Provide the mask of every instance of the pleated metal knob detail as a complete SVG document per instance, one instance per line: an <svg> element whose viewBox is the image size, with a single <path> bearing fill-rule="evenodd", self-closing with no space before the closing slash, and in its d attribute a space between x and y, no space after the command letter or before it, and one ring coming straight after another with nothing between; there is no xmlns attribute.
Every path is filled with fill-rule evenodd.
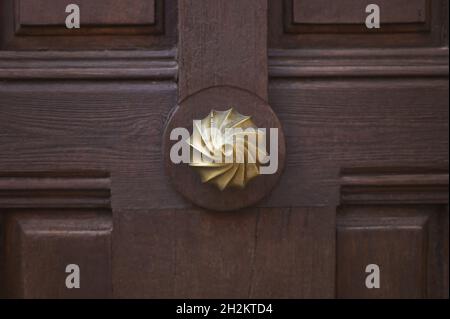
<svg viewBox="0 0 450 319"><path fill-rule="evenodd" d="M193 132L188 142L191 147L191 157L190 166L194 168L199 174L203 183L211 183L218 187L222 191L229 187L233 187L244 188L250 180L259 175L261 162L267 155L265 145L266 136L265 131L259 130L252 120L250 116L245 116L240 114L232 108L226 111L220 111L212 110L208 116L201 120L194 121Z"/></svg>

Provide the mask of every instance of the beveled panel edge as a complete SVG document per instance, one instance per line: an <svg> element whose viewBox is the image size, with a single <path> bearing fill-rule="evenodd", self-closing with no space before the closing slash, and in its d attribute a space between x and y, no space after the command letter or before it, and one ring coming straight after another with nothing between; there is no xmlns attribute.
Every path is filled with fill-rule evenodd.
<svg viewBox="0 0 450 319"><path fill-rule="evenodd" d="M406 49L316 49L295 50L277 49L269 50L269 77L274 78L312 78L345 77L449 77L449 52L448 47L437 47L435 48L419 48L414 50Z"/></svg>
<svg viewBox="0 0 450 319"><path fill-rule="evenodd" d="M93 79L116 80L121 79L134 80L169 80L173 81L177 80L178 66L176 59L176 49L169 50L147 51L87 51L83 52L45 51L0 51L0 79L7 80L27 80L42 79L49 80L72 79Z"/></svg>
<svg viewBox="0 0 450 319"><path fill-rule="evenodd" d="M111 210L111 181L109 173L101 171L69 172L0 172L0 209L20 209L24 208L31 209L53 208L70 209L85 209L90 208Z"/></svg>
<svg viewBox="0 0 450 319"><path fill-rule="evenodd" d="M354 170L348 169L342 169L340 179L341 183L340 196L341 205L350 204L369 204L373 205L396 204L448 204L449 200L448 190L449 182L449 177L448 170L442 169L400 168L382 169L384 168L359 168Z"/></svg>

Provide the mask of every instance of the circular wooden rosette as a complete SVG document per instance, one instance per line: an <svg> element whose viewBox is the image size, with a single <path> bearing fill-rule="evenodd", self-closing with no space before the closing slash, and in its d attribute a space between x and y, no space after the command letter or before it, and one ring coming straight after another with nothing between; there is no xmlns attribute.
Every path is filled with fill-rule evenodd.
<svg viewBox="0 0 450 319"><path fill-rule="evenodd" d="M163 142L163 149L166 171L177 191L196 205L209 209L223 211L235 210L253 205L269 194L276 184L280 177L284 167L285 157L285 141L280 122L270 107L266 102L250 92L230 87L214 87L199 92L187 98L178 105L169 120L164 133ZM227 188L222 191L212 184L202 182L198 173L188 163L174 164L170 158L170 148L179 141L170 141L170 133L175 128L187 128L192 135L193 120L201 120L210 114L211 110L223 111L233 108L241 114L250 116L258 128L266 128L268 136L271 128L278 128L278 169L276 173L271 175L260 175L251 180L244 189L236 188ZM267 151L270 152L269 145Z"/></svg>

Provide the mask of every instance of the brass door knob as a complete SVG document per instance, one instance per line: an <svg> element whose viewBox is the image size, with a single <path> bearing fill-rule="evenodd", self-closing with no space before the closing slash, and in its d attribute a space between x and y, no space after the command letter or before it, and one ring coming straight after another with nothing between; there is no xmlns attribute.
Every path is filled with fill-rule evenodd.
<svg viewBox="0 0 450 319"><path fill-rule="evenodd" d="M259 175L261 162L267 155L265 148L265 142L266 136L265 131L259 130L250 117L240 114L232 108L226 111L220 111L212 110L208 116L201 120L194 121L193 132L188 142L191 147L191 161L189 165L195 169L199 174L203 183L211 183L218 187L222 191L228 187L244 188L250 180Z"/></svg>
<svg viewBox="0 0 450 319"><path fill-rule="evenodd" d="M216 86L198 92L179 102L168 119L163 138L163 153L167 174L176 190L192 202L202 207L213 210L230 211L253 205L269 194L281 177L285 161L285 141L281 124L276 115L266 101L249 91L227 86Z"/></svg>

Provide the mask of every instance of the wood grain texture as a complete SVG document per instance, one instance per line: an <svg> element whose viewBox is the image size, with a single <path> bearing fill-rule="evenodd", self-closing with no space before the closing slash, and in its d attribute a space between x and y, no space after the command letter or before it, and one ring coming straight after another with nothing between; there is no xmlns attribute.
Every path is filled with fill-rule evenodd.
<svg viewBox="0 0 450 319"><path fill-rule="evenodd" d="M250 91L267 101L267 0L251 0L247 1L231 0L179 0L179 62L180 66L179 87L179 101L203 89L215 86L231 86Z"/></svg>
<svg viewBox="0 0 450 319"><path fill-rule="evenodd" d="M177 18L177 0L156 0L146 1L134 0L130 2L118 0L110 1L82 1L77 3L82 7L80 15L81 21L81 29L66 29L65 24L65 19L68 14L64 12L67 1L27 1L5 0L0 3L3 18L0 22L0 49L15 50L85 50L171 48L175 45L177 32L176 24Z"/></svg>
<svg viewBox="0 0 450 319"><path fill-rule="evenodd" d="M138 207L143 208L163 206L180 207L188 205L172 188L164 172L163 158L161 148L161 138L165 123L171 109L176 102L176 86L171 82L153 83L135 81L132 85L124 81L110 82L74 81L63 84L56 82L33 83L25 82L0 85L0 110L2 122L0 126L0 146L1 150L0 171L26 172L47 171L77 171L96 170L111 172L112 207Z"/></svg>
<svg viewBox="0 0 450 319"><path fill-rule="evenodd" d="M64 215L49 211L36 211L32 213L15 211L8 214L5 223L4 257L6 264L3 276L4 284L2 289L6 298L106 298L112 296L111 273L111 237L112 225L110 216L100 211L64 211ZM65 284L67 273L65 272L67 264L77 264L80 268L80 289L67 289Z"/></svg>
<svg viewBox="0 0 450 319"><path fill-rule="evenodd" d="M401 0L395 1L382 1L377 4L388 6L388 10L382 10L381 18L390 21L404 21L419 20L419 23L386 23L379 29L367 29L364 22L366 14L360 24L349 24L341 23L346 20L353 21L352 14L362 1L334 1L325 8L321 8L319 4L326 1L319 2L304 0L298 0L301 6L297 6L297 21L304 19L315 19L317 23L294 23L295 11L293 7L293 0L269 1L269 48L319 48L326 49L349 48L385 48L443 46L448 42L448 1L440 0L430 0L426 5L426 13L422 11L420 15L411 8L420 7L423 0L413 1L407 1L408 5L402 5ZM331 24L325 24L325 19L342 22ZM423 15L426 22L420 22ZM361 12L365 11L365 6Z"/></svg>
<svg viewBox="0 0 450 319"><path fill-rule="evenodd" d="M334 170L338 167L424 167L446 168L448 161L448 93L446 80L379 80L374 79L351 81L333 80L301 81L276 80L272 82L270 93L272 106L279 117L284 128L287 144L287 162L285 172L279 184L264 205L280 205L285 202L294 205L301 205L338 203L336 184L336 178L341 172Z"/></svg>
<svg viewBox="0 0 450 319"><path fill-rule="evenodd" d="M271 87L271 104L281 121L287 141L287 164L279 185L260 206L264 207L339 205L340 167L445 167L448 162L448 84L446 80L397 80L320 81L273 81ZM184 208L192 206L172 189L164 170L161 141L166 119L176 101L176 86L170 83L154 84L135 82L131 85L117 83L72 82L68 81L64 84L52 83L3 83L0 87L0 116L3 120L0 130L0 171L33 171L53 169L66 170L107 170L116 182L112 184L113 206L135 208Z"/></svg>
<svg viewBox="0 0 450 319"><path fill-rule="evenodd" d="M65 13L66 5L72 3L68 0L62 1L31 1L15 0L20 4L16 4L15 29L15 35L20 37L25 36L67 36L72 38L78 36L87 36L98 35L102 36L111 35L141 35L163 34L164 30L164 0L153 0L149 1L139 0L125 1L121 0L105 1L86 1L82 0L77 3L80 8L80 28L67 29L65 24L65 20L69 13Z"/></svg>
<svg viewBox="0 0 450 319"><path fill-rule="evenodd" d="M442 291L443 289L442 297L449 299L449 260L448 256L449 250L449 231L450 227L449 222L449 206L448 204L442 209L443 213L443 217L438 227L440 228L443 234L442 243L442 249L444 253L443 255L438 255L442 260L437 264L440 265L440 273L437 274L437 278L436 282L442 284ZM441 280L441 282L438 281ZM429 290L432 291L432 289Z"/></svg>
<svg viewBox="0 0 450 319"><path fill-rule="evenodd" d="M155 9L156 0L98 0L94 1L84 0L77 0L76 4L79 6L82 26L120 25L150 25L155 23ZM13 0L17 8L18 15L16 16L19 26L61 26L65 25L65 20L68 13L65 12L66 6L74 2L69 0Z"/></svg>
<svg viewBox="0 0 450 319"><path fill-rule="evenodd" d="M277 208L275 209L248 209L231 213L219 213L195 209L185 210L154 210L145 212L126 210L118 212L114 236L114 248L116 255L114 262L114 285L117 297L148 298L307 298L332 297L334 292L333 282L334 274L334 209ZM134 276L138 272L140 276Z"/></svg>
<svg viewBox="0 0 450 319"><path fill-rule="evenodd" d="M424 298L426 294L426 264L427 252L426 243L428 231L425 218L407 216L399 219L393 218L377 221L373 219L357 221L341 221L338 227L337 241L338 245L338 298L361 298L365 297L388 298ZM368 264L377 264L380 268L380 289L367 289L365 285L367 274L365 270ZM395 242L395 247L391 245Z"/></svg>
<svg viewBox="0 0 450 319"><path fill-rule="evenodd" d="M64 80L71 79L84 80L88 79L103 80L166 80L175 81L177 77L176 49L168 50L144 51L103 51L67 52L55 51L33 52L9 51L0 51L0 79L13 80Z"/></svg>
<svg viewBox="0 0 450 319"><path fill-rule="evenodd" d="M439 225L449 217L441 205L393 206L367 206L354 205L341 207L338 217L337 246L337 296L341 298L444 298L448 293L448 285L444 280L446 266L444 260L448 259L444 244L448 231ZM367 289L365 285L366 276L365 269L368 264L377 264L380 268L380 289Z"/></svg>
<svg viewBox="0 0 450 319"><path fill-rule="evenodd" d="M28 172L24 173L18 172L10 172L6 173L0 172L0 208L59 208L110 208L110 179L108 174L103 172Z"/></svg>
<svg viewBox="0 0 450 319"><path fill-rule="evenodd" d="M20 51L0 51L0 169L7 184L22 189L22 184L10 181L11 173L19 172L36 185L32 173L98 171L110 173L111 209L0 209L0 247L9 254L7 265L0 266L9 296L50 296L177 297L287 298L348 296L371 297L448 297L448 202L443 198L428 205L404 200L393 205L366 203L362 205L343 205L339 208L336 227L336 208L341 202L342 173L360 186L367 183L368 168L377 168L375 180L369 178L370 185L391 180L383 175L388 172L416 185L408 196L416 197L439 184L437 195L441 194L443 176L448 170L448 49L439 47L448 45L447 1L433 2L430 32L395 34L354 35L344 34L285 35L281 1L269 1L270 47L283 50L271 50L271 75L269 103L281 121L287 140L287 165L280 183L268 197L254 208L230 213L214 213L195 208L174 190L164 170L161 139L166 121L177 102L176 67L173 56L150 52L19 52L23 49L63 49L171 48L175 42L176 11L168 0L166 9L165 36L80 37L64 38L56 45L53 37L24 37L24 42L13 42L9 25L0 32L2 47ZM267 77L252 77L242 70L254 70L258 76L266 72L260 62L267 59L265 39L259 39L266 30L257 29L254 24L264 20L248 1L219 1L220 6L191 1L183 2L184 25L197 29L207 42L177 52L180 59L196 56L200 64L189 61L191 68L183 77L196 85L181 89L187 94L218 83L241 86L256 93L267 83ZM92 285L89 293L80 292L70 295L60 289L60 265L68 260L79 259L83 265L97 264L87 279ZM391 284L377 294L360 290L365 274L360 264L375 260L386 263ZM36 288L45 269L52 275L41 290ZM9 24L12 11L6 7L0 14ZM235 42L243 51L222 50L223 45L231 47ZM185 40L197 40L187 27ZM251 28L251 35L238 26ZM28 268L31 262L39 265L33 269ZM80 247L91 254L80 254ZM224 36L229 29L234 35Z"/></svg>
<svg viewBox="0 0 450 319"><path fill-rule="evenodd" d="M293 11L293 22L297 24L364 24L367 16L366 9L368 5L374 3L369 0L339 0L331 2L324 0L288 0L292 1ZM425 23L430 3L430 0L381 0L376 3L380 8L381 13L380 18L381 25L385 23L392 24L421 23Z"/></svg>
<svg viewBox="0 0 450 319"><path fill-rule="evenodd" d="M335 77L376 78L407 77L435 77L448 78L449 70L448 66L449 54L447 46L440 48L423 48L414 50L404 49L345 49L335 50L313 49L290 50L274 49L269 51L269 77L274 78L331 78Z"/></svg>
<svg viewBox="0 0 450 319"><path fill-rule="evenodd" d="M387 170L372 168L364 169L360 168L356 170L343 170L341 178L341 204L422 204L426 203L431 204L444 204L448 203L448 188L449 178L448 171L425 171L419 168L403 170L399 168Z"/></svg>
<svg viewBox="0 0 450 319"><path fill-rule="evenodd" d="M365 22L369 13L366 13L366 6L374 2L367 0L341 0L330 3L324 0L315 1L305 0L285 0L285 32L303 34L309 33L320 34L326 33L330 34L359 33L369 34L380 33L401 33L410 32L417 33L430 31L431 19L432 0L414 0L410 1L406 0L381 0L376 3L380 9L380 28L374 28L370 29L366 27Z"/></svg>

